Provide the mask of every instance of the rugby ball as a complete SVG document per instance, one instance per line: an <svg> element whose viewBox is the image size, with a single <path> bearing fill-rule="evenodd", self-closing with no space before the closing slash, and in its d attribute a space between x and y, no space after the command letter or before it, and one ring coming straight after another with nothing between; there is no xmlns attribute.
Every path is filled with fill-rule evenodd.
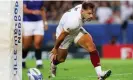
<svg viewBox="0 0 133 80"><path fill-rule="evenodd" d="M36 68L30 68L29 70L28 68L28 73L27 73L29 80L43 80L43 77L41 72Z"/></svg>

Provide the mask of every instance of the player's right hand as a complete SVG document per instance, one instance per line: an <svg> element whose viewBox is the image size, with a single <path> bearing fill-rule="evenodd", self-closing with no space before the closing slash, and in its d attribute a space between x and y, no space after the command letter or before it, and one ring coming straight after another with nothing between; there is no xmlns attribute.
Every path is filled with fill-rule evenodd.
<svg viewBox="0 0 133 80"><path fill-rule="evenodd" d="M57 53L57 49L53 48L51 52L51 56L49 57L53 60L56 60Z"/></svg>
<svg viewBox="0 0 133 80"><path fill-rule="evenodd" d="M41 11L39 10L34 10L33 9L32 14L36 15L40 15L41 13Z"/></svg>

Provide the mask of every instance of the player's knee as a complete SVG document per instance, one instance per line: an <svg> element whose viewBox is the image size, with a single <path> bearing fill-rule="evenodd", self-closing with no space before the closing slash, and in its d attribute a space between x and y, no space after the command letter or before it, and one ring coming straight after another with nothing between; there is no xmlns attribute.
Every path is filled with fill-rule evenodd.
<svg viewBox="0 0 133 80"><path fill-rule="evenodd" d="M41 43L40 42L36 42L35 41L34 46L36 49L40 49L41 47Z"/></svg>
<svg viewBox="0 0 133 80"><path fill-rule="evenodd" d="M26 49L30 48L31 46L31 44L23 44L23 48Z"/></svg>
<svg viewBox="0 0 133 80"><path fill-rule="evenodd" d="M91 52L96 50L96 48L92 47L90 47L88 51Z"/></svg>
<svg viewBox="0 0 133 80"><path fill-rule="evenodd" d="M87 50L88 52L92 52L92 51L96 50L95 44L93 43L94 44L89 45L91 44L87 45Z"/></svg>
<svg viewBox="0 0 133 80"><path fill-rule="evenodd" d="M37 45L36 44L35 49L40 49L41 47Z"/></svg>

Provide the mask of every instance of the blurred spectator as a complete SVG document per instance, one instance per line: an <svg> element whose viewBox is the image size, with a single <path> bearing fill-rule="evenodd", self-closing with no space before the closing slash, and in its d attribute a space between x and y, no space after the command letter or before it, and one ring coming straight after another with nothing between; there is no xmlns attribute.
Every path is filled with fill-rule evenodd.
<svg viewBox="0 0 133 80"><path fill-rule="evenodd" d="M132 15L130 14L133 14L133 1L121 1L121 17L122 21L124 21L128 19L130 19L128 18Z"/></svg>
<svg viewBox="0 0 133 80"><path fill-rule="evenodd" d="M98 17L98 21L101 23L112 23L112 17L111 17L113 13L111 8L110 7L109 2L103 1L101 3L100 1L100 6L97 8L96 15Z"/></svg>
<svg viewBox="0 0 133 80"><path fill-rule="evenodd" d="M130 1L121 1L121 16L122 22L121 29L122 33L123 43L126 44L127 42L126 35L127 37L127 32L126 31L128 23L128 20L131 15L132 13L133 15L133 1L128 2Z"/></svg>
<svg viewBox="0 0 133 80"><path fill-rule="evenodd" d="M112 37L110 41L111 46L112 45L116 45L120 43L118 42L117 38L119 37L115 36L112 36Z"/></svg>
<svg viewBox="0 0 133 80"><path fill-rule="evenodd" d="M120 12L120 1L113 1L111 5L113 12L113 17L112 15L113 19L113 23L121 23Z"/></svg>
<svg viewBox="0 0 133 80"><path fill-rule="evenodd" d="M59 20L64 12L68 11L69 9L78 4L82 2L83 1L47 1L45 2L45 6L47 9L47 16L48 20L53 21L59 21Z"/></svg>
<svg viewBox="0 0 133 80"><path fill-rule="evenodd" d="M133 9L131 11L130 7L132 6L128 7L125 7L125 2L129 2L127 1L120 1L122 2L118 1L93 1L93 2L97 8L96 12L96 16L97 16L99 22L102 23L121 23L123 19L127 17L128 16L127 13L128 15L130 10L130 13ZM59 20L64 12L68 11L68 10L74 6L78 5L79 4L83 2L81 1L45 1L45 6L47 10L47 17L49 21L55 22L55 21L59 22ZM133 5L133 1L130 1L129 4L132 5ZM126 4L127 6L127 3ZM126 16L123 16L124 15Z"/></svg>

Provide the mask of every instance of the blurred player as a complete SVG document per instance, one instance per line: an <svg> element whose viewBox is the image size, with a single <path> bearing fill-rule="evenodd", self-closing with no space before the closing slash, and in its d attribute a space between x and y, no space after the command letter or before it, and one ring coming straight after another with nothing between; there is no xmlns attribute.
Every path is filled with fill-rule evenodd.
<svg viewBox="0 0 133 80"><path fill-rule="evenodd" d="M44 30L47 30L48 28L46 18L46 13L44 9L44 2L42 1L24 1L23 8L23 15L24 13L23 20L24 21L23 24L24 28L23 37L23 58L22 67L25 68L26 68L26 65L25 60L27 59L25 59L29 50L30 46L31 48L32 42L34 42L35 52L36 62L37 68L42 68L43 66L41 58L41 46L44 34Z"/></svg>
<svg viewBox="0 0 133 80"><path fill-rule="evenodd" d="M91 36L82 26L85 21L89 21L93 19L94 15L94 4L87 2L83 2L82 4L78 5L67 12L63 15L56 30L56 42L53 49L52 49L50 58L51 60L51 76L54 77L56 76L56 72L57 66L58 64L64 62L67 56L69 46L70 46L72 42L74 42L78 44L82 47L86 49L90 54L90 58L93 65L95 69L99 80L104 80L111 75L111 70L103 71L102 71L101 67L100 60L97 49L96 49L95 45Z"/></svg>

